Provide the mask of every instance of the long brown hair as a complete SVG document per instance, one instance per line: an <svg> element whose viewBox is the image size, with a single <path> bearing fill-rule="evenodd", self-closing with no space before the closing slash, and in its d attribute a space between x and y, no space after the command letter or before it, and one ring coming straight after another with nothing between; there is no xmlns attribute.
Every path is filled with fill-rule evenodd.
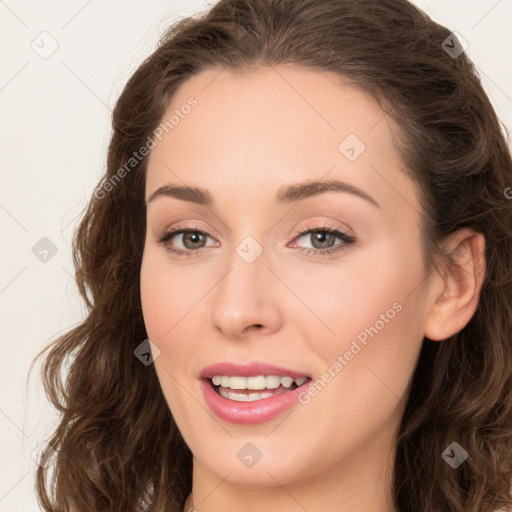
<svg viewBox="0 0 512 512"><path fill-rule="evenodd" d="M133 351L147 337L141 310L139 276L145 236L145 174L147 158L133 158L154 134L177 88L194 75L214 65L234 71L285 63L338 74L373 95L398 125L397 148L408 173L420 190L426 267L430 268L443 239L457 229L468 225L486 236L486 273L477 310L463 330L443 342L424 340L400 429L392 491L397 511L489 512L512 506L512 164L503 127L482 87L475 67L465 54L455 55L451 49L460 49L449 29L435 22L406 0L221 0L208 11L179 21L164 34L157 49L142 63L127 83L113 111L113 132L108 151L107 169L88 205L72 242L78 288L88 308L85 321L49 345L42 369L45 392L60 414L60 422L47 442L48 469L37 468L37 496L44 511L142 511L181 510L192 485L192 455L179 432L163 396L154 367L142 365ZM464 448L469 457L455 470L441 456L454 440Z"/></svg>

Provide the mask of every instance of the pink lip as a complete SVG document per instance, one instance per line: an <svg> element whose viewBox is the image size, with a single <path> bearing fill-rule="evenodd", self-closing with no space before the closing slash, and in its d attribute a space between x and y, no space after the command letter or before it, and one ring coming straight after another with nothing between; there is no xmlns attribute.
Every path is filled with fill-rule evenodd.
<svg viewBox="0 0 512 512"><path fill-rule="evenodd" d="M273 365L269 363L261 362L252 362L248 364L238 364L230 362L221 362L205 367L202 371L200 375L201 378L211 378L215 375L236 376L253 376L264 375L289 376L293 378L307 377L311 377L309 374Z"/></svg>
<svg viewBox="0 0 512 512"><path fill-rule="evenodd" d="M271 420L298 403L298 396L307 389L313 381L309 381L291 391L285 392L268 398L264 398L250 402L239 402L224 398L215 391L213 384L208 378L202 378L200 383L206 402L214 414L221 419L231 423L246 424L256 424Z"/></svg>

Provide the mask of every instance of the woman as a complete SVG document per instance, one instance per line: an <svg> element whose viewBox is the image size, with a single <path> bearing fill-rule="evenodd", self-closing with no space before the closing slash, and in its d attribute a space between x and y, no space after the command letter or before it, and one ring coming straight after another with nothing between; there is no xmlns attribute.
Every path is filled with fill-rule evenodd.
<svg viewBox="0 0 512 512"><path fill-rule="evenodd" d="M492 511L512 508L512 343L511 202L512 162L500 124L460 40L404 0L221 0L207 13L176 23L128 82L114 110L107 172L97 187L73 241L77 281L90 312L82 324L53 343L43 368L47 393L63 416L48 444L47 454L55 453L52 481L40 466L37 480L40 503L46 511L227 510L264 511Z"/></svg>

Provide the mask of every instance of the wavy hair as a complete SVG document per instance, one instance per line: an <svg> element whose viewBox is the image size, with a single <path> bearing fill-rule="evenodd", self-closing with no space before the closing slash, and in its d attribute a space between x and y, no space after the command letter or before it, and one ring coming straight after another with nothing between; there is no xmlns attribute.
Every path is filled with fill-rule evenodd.
<svg viewBox="0 0 512 512"><path fill-rule="evenodd" d="M46 512L118 511L122 512L181 510L192 487L192 455L178 429L162 393L154 367L141 364L133 350L147 337L141 308L139 279L146 227L144 195L147 158L133 159L158 127L178 87L201 71L217 66L239 73L262 66L291 64L322 72L333 72L372 95L397 125L396 146L408 176L418 185L422 210L422 236L426 268L433 269L433 256L441 253L441 241L460 227L471 227L486 236L486 272L476 313L461 331L440 343L424 338L400 427L391 492L397 511L490 512L511 507L512 461L512 162L507 142L508 130L499 120L481 84L478 71L466 54L454 55L448 48L459 48L448 30L406 0L221 0L209 10L175 22L162 37L155 51L135 70L118 99L112 117L113 131L108 149L107 168L87 206L74 235L72 248L78 289L87 307L85 320L41 351L35 359L46 353L41 370L45 392L59 414L59 422L49 438L43 456L52 464L38 467L36 482L38 501ZM470 456L455 470L442 459L442 451L455 440Z"/></svg>

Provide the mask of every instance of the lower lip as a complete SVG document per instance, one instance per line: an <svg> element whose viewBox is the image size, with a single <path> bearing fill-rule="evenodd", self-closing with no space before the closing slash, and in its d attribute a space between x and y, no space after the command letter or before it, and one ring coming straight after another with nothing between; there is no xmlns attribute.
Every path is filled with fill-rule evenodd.
<svg viewBox="0 0 512 512"><path fill-rule="evenodd" d="M298 403L298 396L308 388L310 381L292 390L270 397L248 402L240 402L228 399L223 397L215 391L210 379L201 379L200 383L206 402L214 414L221 419L231 423L246 424L256 424L271 420Z"/></svg>

